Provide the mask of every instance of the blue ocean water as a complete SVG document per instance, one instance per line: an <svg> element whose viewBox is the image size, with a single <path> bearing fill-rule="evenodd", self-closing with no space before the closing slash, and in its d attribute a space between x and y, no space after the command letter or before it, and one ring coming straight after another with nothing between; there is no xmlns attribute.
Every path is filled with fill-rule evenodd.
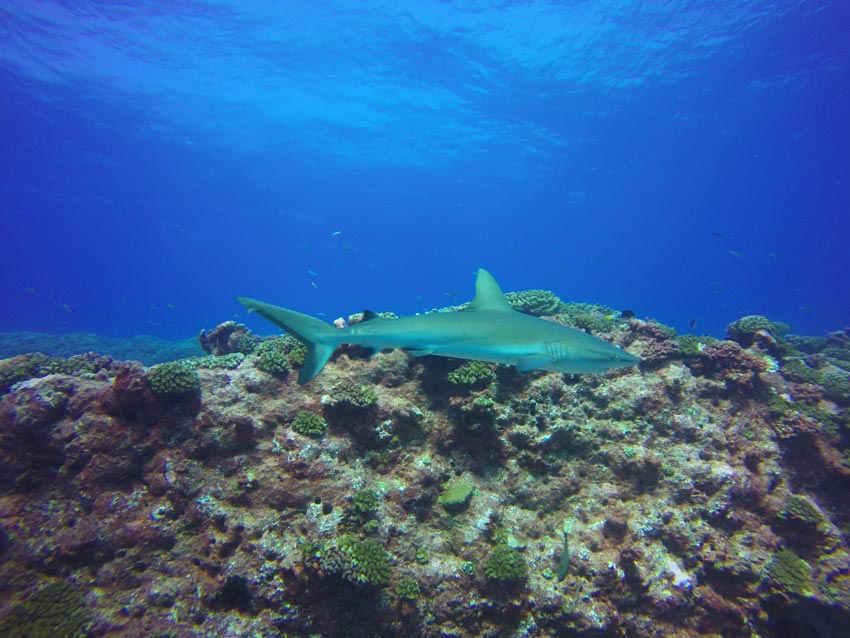
<svg viewBox="0 0 850 638"><path fill-rule="evenodd" d="M268 333L263 320L247 317L234 298L244 294L330 319L366 308L406 314L471 298L475 268L489 268L506 290L548 288L567 301L597 302L658 319L682 331L720 335L728 322L753 312L786 322L799 334L820 334L850 325L850 37L850 5L844 1L688 0L670 1L462 2L81 2L7 0L0 8L0 252L0 331L93 332L113 336L145 334L182 339L231 318Z"/></svg>

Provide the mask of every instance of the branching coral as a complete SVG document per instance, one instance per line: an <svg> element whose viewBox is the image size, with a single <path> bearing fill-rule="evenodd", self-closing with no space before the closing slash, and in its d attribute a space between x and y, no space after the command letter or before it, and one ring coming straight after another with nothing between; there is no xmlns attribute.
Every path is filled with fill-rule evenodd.
<svg viewBox="0 0 850 638"><path fill-rule="evenodd" d="M389 555L383 547L373 539L358 541L348 536L344 536L320 552L320 564L324 572L338 575L348 582L359 584L366 584L378 587L384 587L389 583L392 570Z"/></svg>
<svg viewBox="0 0 850 638"><path fill-rule="evenodd" d="M155 365L147 371L147 380L154 393L164 395L171 395L197 392L200 388L200 380L196 372L190 367L179 361Z"/></svg>
<svg viewBox="0 0 850 638"><path fill-rule="evenodd" d="M448 374L448 381L455 385L476 386L485 385L496 378L492 365L479 361L469 361Z"/></svg>
<svg viewBox="0 0 850 638"><path fill-rule="evenodd" d="M500 542L494 548L484 565L484 570L487 577L491 580L505 582L512 582L523 581L527 576L527 564L523 555L517 550L512 548L506 543Z"/></svg>
<svg viewBox="0 0 850 638"><path fill-rule="evenodd" d="M517 310L524 313L536 316L548 316L555 315L563 310L564 305L560 298L551 291L537 289L507 293L506 297L509 303Z"/></svg>
<svg viewBox="0 0 850 638"><path fill-rule="evenodd" d="M377 396L374 390L369 386L357 384L352 381L344 381L335 385L331 394L329 405L336 408L342 408L360 410L369 408L377 403Z"/></svg>
<svg viewBox="0 0 850 638"><path fill-rule="evenodd" d="M291 425L293 429L300 434L317 438L322 437L327 429L327 423L320 415L310 411L303 410L299 412L293 420Z"/></svg>

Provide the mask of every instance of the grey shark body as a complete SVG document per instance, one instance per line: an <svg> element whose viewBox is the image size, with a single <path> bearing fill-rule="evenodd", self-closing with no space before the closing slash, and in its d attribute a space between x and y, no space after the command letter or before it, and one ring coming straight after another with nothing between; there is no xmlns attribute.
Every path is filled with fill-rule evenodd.
<svg viewBox="0 0 850 638"><path fill-rule="evenodd" d="M238 298L244 306L292 334L308 346L308 356L300 372L298 382L303 384L316 377L339 344L353 344L377 350L400 348L415 356L432 355L482 361L516 366L521 372L538 369L568 373L602 372L609 369L636 365L640 360L617 347L581 331L519 312L512 308L495 279L485 269L479 269L476 282L476 295L471 304L462 311L430 314L392 319L379 318L367 312L365 321L345 328L337 328L305 314L243 297Z"/></svg>

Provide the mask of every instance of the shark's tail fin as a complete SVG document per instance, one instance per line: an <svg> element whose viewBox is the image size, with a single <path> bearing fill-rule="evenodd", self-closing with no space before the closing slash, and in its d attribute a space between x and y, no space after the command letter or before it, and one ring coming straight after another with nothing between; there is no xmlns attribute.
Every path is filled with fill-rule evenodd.
<svg viewBox="0 0 850 638"><path fill-rule="evenodd" d="M308 349L308 354L299 374L298 383L303 385L316 376L324 366L340 342L337 330L324 322L304 314L241 296L238 300L251 312L255 312L291 334L307 345Z"/></svg>

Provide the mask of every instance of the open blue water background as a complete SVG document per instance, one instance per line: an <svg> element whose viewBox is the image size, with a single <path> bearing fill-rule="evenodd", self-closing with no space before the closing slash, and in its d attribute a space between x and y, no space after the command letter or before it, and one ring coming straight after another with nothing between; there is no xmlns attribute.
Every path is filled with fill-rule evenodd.
<svg viewBox="0 0 850 638"><path fill-rule="evenodd" d="M272 326L244 314L234 297L244 294L330 319L365 308L410 313L469 299L477 266L488 267L506 290L549 288L568 301L597 302L656 318L684 332L721 334L727 322L753 312L788 322L798 334L821 334L850 324L850 4L846 2L738 0L507 2L70 2L5 0L0 8L0 331L91 331L116 337L144 333L180 339L234 317L267 334Z"/></svg>

